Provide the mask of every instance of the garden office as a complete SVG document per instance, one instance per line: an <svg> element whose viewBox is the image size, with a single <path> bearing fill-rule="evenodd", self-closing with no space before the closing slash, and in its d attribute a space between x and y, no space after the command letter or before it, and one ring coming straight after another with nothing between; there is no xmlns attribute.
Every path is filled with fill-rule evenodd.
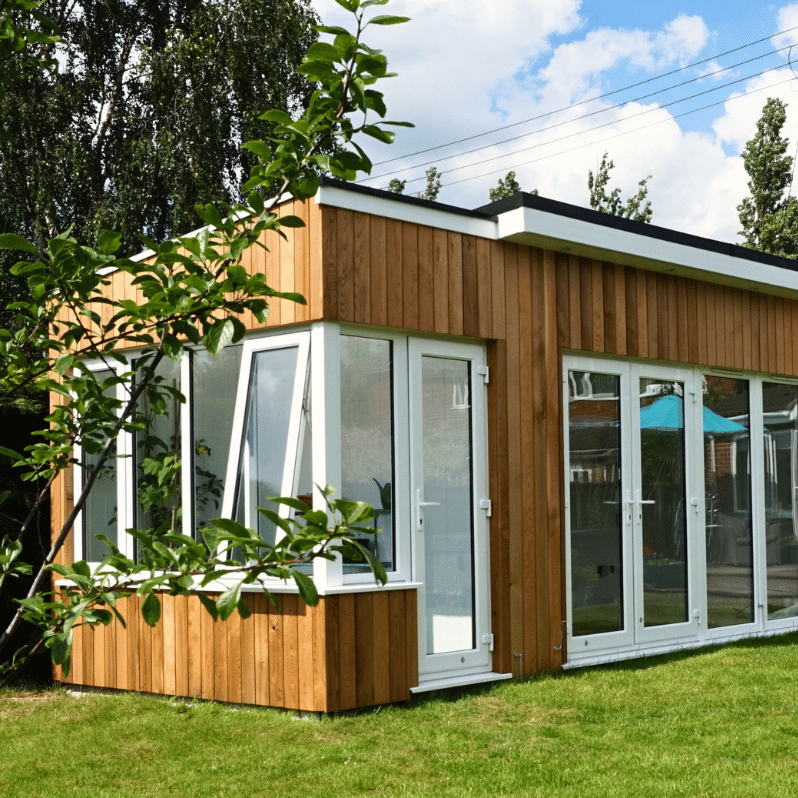
<svg viewBox="0 0 798 798"><path fill-rule="evenodd" d="M64 559L102 560L104 534L134 555L126 527L146 525L157 513L179 513L184 533L195 536L212 517L234 517L274 541L277 532L255 508L288 494L323 508L317 485L333 484L345 498L372 503L376 534L363 539L388 572L388 583L379 586L363 562L315 560L309 568L321 596L318 606L306 607L291 584L267 585L281 599L275 608L255 585L246 597L252 616L214 622L195 596L162 596L162 620L154 629L142 623L134 595L119 601L127 625L77 629L70 673L55 676L70 684L326 712L406 700L412 692L492 681L798 628L798 275L795 262L521 193L474 211L328 181L312 201L280 206L306 221L267 252L255 246L244 254L244 267L265 273L274 289L303 293L308 305L274 301L266 326L244 317L249 335L214 357L197 350L158 368L188 399L154 418L146 434L120 436L115 461L104 472L65 549ZM165 500L137 461L155 449L181 457L180 481ZM54 492L54 529L69 510L85 469L76 467ZM110 275L108 292L136 296L120 272Z"/></svg>

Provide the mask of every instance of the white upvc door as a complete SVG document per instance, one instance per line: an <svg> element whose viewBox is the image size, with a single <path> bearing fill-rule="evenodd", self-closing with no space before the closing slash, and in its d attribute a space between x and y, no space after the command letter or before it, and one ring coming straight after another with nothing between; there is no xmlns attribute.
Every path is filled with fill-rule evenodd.
<svg viewBox="0 0 798 798"><path fill-rule="evenodd" d="M411 485L414 579L424 585L419 591L419 669L422 680L457 673L476 673L490 670L492 643L489 626L488 535L489 501L487 487L486 408L486 374L484 348L478 345L411 339L409 343L409 422L411 446Z"/></svg>
<svg viewBox="0 0 798 798"><path fill-rule="evenodd" d="M579 356L564 357L567 558L569 659L588 657L601 651L629 649L659 641L697 639L704 614L703 543L704 506L701 378L693 369L606 360Z"/></svg>

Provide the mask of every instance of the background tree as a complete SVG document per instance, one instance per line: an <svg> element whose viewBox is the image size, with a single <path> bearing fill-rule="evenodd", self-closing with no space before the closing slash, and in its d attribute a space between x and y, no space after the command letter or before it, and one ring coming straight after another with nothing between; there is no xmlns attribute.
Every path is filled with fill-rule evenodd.
<svg viewBox="0 0 798 798"><path fill-rule="evenodd" d="M317 86L304 112L297 117L281 110L270 110L260 118L275 127L272 145L258 139L243 144L257 159L243 188L244 203L200 205L196 209L206 227L197 233L159 243L145 238L154 255L145 261L117 257L124 243L122 233L102 232L93 247L81 244L66 231L40 246L15 233L0 234L0 248L26 255L11 270L27 282L28 299L12 304L18 316L16 329L0 328L0 405L31 388L54 392L60 398L24 453L0 445L0 456L16 461L25 479L42 483L27 517L9 520L15 531L0 536L0 590L33 569L21 561L22 547L57 475L79 464L73 453L78 446L93 457L72 510L54 539L25 597L16 601L17 611L0 636L0 685L43 645L67 670L75 625L110 624L118 597L133 590L143 597L142 614L147 624L156 625L161 612L156 589L184 595L230 573L229 564L237 565L236 575L215 603L202 593L198 596L214 618L249 614L240 587L265 575L294 580L308 604L319 600L312 582L296 565L320 557L344 556L368 561L378 579L385 581L384 568L354 538L374 512L364 503L333 500L329 486L321 491L329 510L312 509L295 499L276 500L302 511L301 519L286 519L262 510L286 535L276 546L231 519L215 519L197 541L174 529L126 530L138 539L138 558L131 561L106 537L109 553L94 571L83 561L60 566L54 563L109 456L113 457L117 435L145 428L139 399L146 394L150 408L166 410L168 398L183 398L156 373L162 358L181 359L185 346L203 346L212 354L246 333L238 316L247 310L264 323L270 297L305 301L297 295L274 292L261 274L249 275L239 262L245 250L260 243L262 234L303 225L297 217L275 215L274 208L285 191L302 202L316 194L321 170L348 181L371 169L371 162L353 137L364 134L390 144L394 135L383 127L386 110L382 94L371 86L388 75L386 57L361 42L362 32L370 24L397 24L407 19L383 14L364 20L365 8L385 2L337 0L355 16L355 34L338 27L319 27L334 36L333 43L314 43L298 70ZM137 289L137 301L109 300L103 294L112 270L129 275ZM4 663L4 652L21 624L28 624L37 635ZM108 376L87 369L83 356L124 364L122 371ZM53 572L67 580L63 593L49 589ZM119 350L139 346L137 359L129 362ZM116 399L116 386L121 386L125 399ZM241 552L239 561L229 559L233 551Z"/></svg>
<svg viewBox="0 0 798 798"><path fill-rule="evenodd" d="M515 193L522 189L516 180L516 171L509 171L505 178L499 178L496 188L489 189L489 198L491 202L510 197ZM531 193L538 193L536 190Z"/></svg>
<svg viewBox="0 0 798 798"><path fill-rule="evenodd" d="M589 169L588 176L588 186L590 193L590 207L600 212L647 223L651 221L653 214L650 201L647 200L648 188L647 183L651 176L649 175L638 183L638 190L637 194L627 199L625 203L621 200L621 189L616 187L607 195L607 185L610 179L610 172L614 167L614 163L605 152L595 174Z"/></svg>
<svg viewBox="0 0 798 798"><path fill-rule="evenodd" d="M397 178L392 178L386 190L391 193L399 194L403 194L406 186L407 180L401 180Z"/></svg>
<svg viewBox="0 0 798 798"><path fill-rule="evenodd" d="M756 134L746 145L742 153L744 166L749 176L748 188L750 193L737 207L742 229L739 234L744 237L746 246L761 251L793 258L798 257L798 199L784 192L791 188L794 164L793 158L787 154L789 140L780 134L786 119L786 104L779 99L768 98L758 121Z"/></svg>
<svg viewBox="0 0 798 798"><path fill-rule="evenodd" d="M433 166L428 169L426 173L426 177L427 183L424 191L417 193L416 196L421 199L427 200L432 202L436 202L439 193L441 189L441 173L438 172L437 168Z"/></svg>
<svg viewBox="0 0 798 798"><path fill-rule="evenodd" d="M312 85L295 70L317 35L311 27L319 21L307 0L168 0L156 4L145 0L45 0L30 27L49 33L41 20L48 17L60 30L66 42L34 41L27 53L57 59L57 69L31 69L24 59L12 59L8 85L0 109L0 215L0 230L12 230L33 240L38 248L71 225L78 239L94 243L100 231L113 228L122 234L121 253L128 255L140 249L140 232L158 241L197 228L202 223L193 206L202 201L238 202L241 181L256 162L254 155L239 146L245 141L270 137L275 125L258 118L265 109L276 108L295 114L307 104ZM24 290L24 284L6 279L5 296ZM10 265L5 256L3 273Z"/></svg>

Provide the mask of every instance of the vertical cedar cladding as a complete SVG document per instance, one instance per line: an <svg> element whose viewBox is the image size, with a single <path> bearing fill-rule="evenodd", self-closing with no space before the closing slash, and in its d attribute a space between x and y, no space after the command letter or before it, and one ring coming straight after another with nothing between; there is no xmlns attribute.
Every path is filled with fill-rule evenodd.
<svg viewBox="0 0 798 798"><path fill-rule="evenodd" d="M186 597L161 594L162 618L156 627L148 627L140 617L140 598L132 594L121 599L117 607L126 620L126 628L116 622L93 629L83 626L76 628L70 675L65 678L60 670L55 676L66 683L313 711L329 712L405 700L418 681L415 589L321 597L317 607L309 607L296 595L281 595L280 606L275 608L261 592L245 596L252 616L242 620L236 612L226 621L213 621L195 596Z"/></svg>

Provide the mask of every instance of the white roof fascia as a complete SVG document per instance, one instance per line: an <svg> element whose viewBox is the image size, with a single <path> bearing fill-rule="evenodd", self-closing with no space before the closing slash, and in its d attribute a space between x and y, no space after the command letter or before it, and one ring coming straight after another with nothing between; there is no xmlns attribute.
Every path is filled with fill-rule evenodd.
<svg viewBox="0 0 798 798"><path fill-rule="evenodd" d="M316 204L360 212L463 234L494 240L498 238L496 221L476 218L435 208L395 200L389 197L380 197L328 185L322 185L316 195Z"/></svg>
<svg viewBox="0 0 798 798"><path fill-rule="evenodd" d="M794 298L798 295L798 272L770 265L614 228L525 207L520 207L499 215L497 225L499 239L664 273L672 274L764 293Z"/></svg>

